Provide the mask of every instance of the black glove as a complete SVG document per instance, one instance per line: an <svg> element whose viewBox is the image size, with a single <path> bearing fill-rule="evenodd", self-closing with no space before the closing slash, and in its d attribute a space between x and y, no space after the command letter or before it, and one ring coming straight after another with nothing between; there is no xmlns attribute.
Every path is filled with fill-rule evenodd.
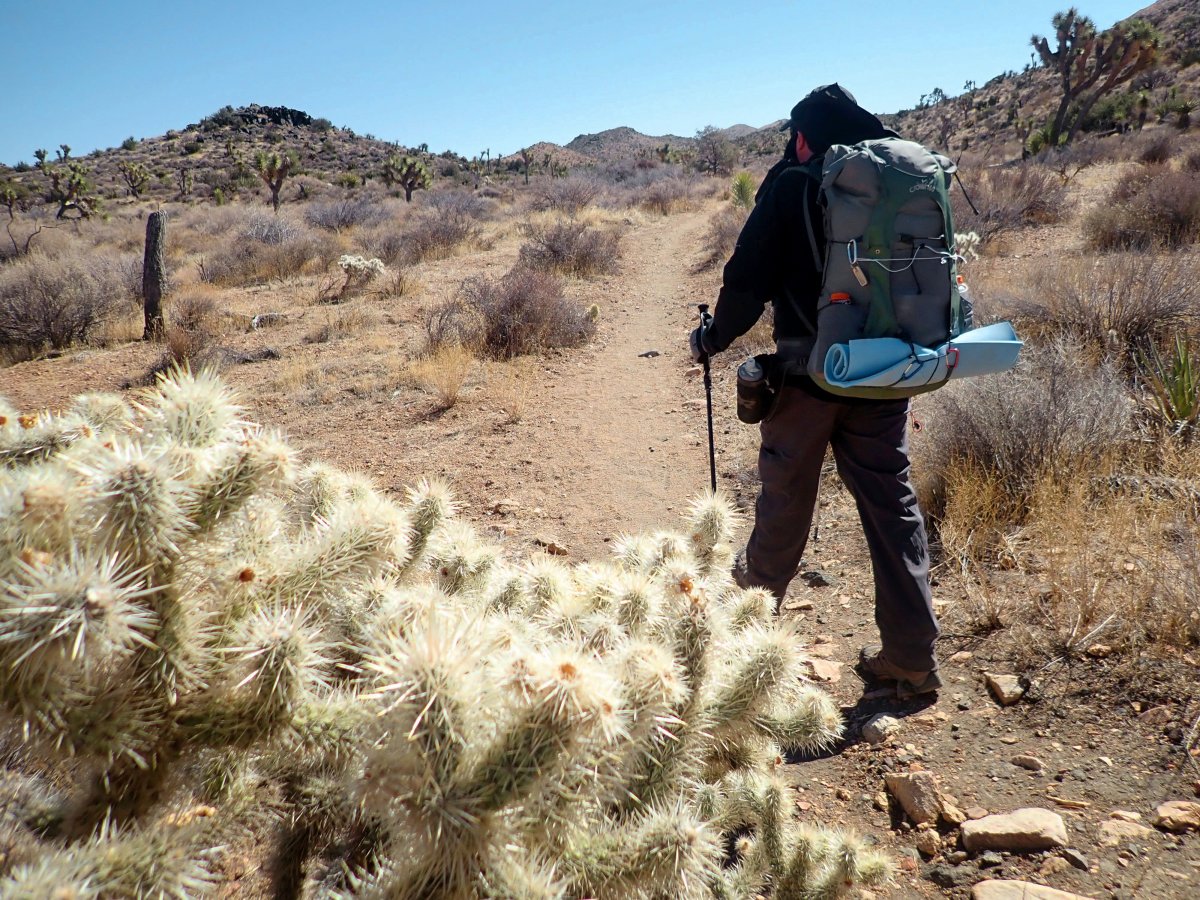
<svg viewBox="0 0 1200 900"><path fill-rule="evenodd" d="M714 353L719 351L713 347L709 333L710 326L702 325L695 328L691 333L689 339L689 345L692 359L695 363L702 364Z"/></svg>

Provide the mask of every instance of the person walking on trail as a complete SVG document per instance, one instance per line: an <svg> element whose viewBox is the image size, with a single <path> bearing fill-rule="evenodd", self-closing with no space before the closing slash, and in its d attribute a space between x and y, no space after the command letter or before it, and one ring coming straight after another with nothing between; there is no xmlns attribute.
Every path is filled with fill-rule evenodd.
<svg viewBox="0 0 1200 900"><path fill-rule="evenodd" d="M907 433L908 399L878 400L836 396L820 389L805 371L823 279L809 244L813 234L823 248L824 232L818 200L821 156L832 146L895 135L837 84L819 87L797 103L784 127L791 134L783 158L768 172L727 265L712 319L690 333L691 356L700 364L753 327L768 302L773 304L776 353L767 359L768 379L777 390L772 409L761 423L759 466L761 485L752 532L733 569L738 585L770 589L778 605L799 569L813 519L825 449L831 445L840 476L855 499L871 556L875 585L875 613L882 644L862 648L858 668L871 680L896 682L900 696L931 693L941 688L934 648L939 631L930 594L927 534L910 476Z"/></svg>

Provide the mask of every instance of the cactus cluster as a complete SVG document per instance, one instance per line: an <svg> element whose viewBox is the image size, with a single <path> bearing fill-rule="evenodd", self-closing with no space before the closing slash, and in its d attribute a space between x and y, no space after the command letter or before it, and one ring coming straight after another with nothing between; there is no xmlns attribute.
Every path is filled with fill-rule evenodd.
<svg viewBox="0 0 1200 900"><path fill-rule="evenodd" d="M318 463L302 465L280 436L244 420L232 396L214 377L175 371L132 404L113 396L82 396L65 412L26 416L0 402L0 755L0 896L192 897L220 886L220 848L251 835L277 835L263 861L277 896L509 898L827 897L888 877L887 862L846 834L800 824L780 765L785 751L826 747L840 732L837 707L800 675L803 648L797 632L774 618L769 595L729 583L731 509L719 496L696 501L681 531L621 539L613 561L567 566L547 556L518 561L463 520L447 487L422 482L394 502L362 479Z"/></svg>

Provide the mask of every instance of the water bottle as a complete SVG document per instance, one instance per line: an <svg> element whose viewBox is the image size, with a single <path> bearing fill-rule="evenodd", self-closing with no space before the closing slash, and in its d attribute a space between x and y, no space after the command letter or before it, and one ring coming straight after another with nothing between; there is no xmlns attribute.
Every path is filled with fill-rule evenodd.
<svg viewBox="0 0 1200 900"><path fill-rule="evenodd" d="M764 369L758 358L752 357L741 364L737 371L737 416L740 421L749 424L754 424L763 420L771 409L773 393L768 383Z"/></svg>

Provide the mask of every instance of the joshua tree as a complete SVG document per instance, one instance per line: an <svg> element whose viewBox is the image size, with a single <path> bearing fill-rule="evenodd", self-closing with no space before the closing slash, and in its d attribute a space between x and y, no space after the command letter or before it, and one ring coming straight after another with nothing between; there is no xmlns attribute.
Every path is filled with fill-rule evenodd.
<svg viewBox="0 0 1200 900"><path fill-rule="evenodd" d="M117 166L120 175L126 184L131 196L138 197L149 181L151 172L142 164L137 162L121 161Z"/></svg>
<svg viewBox="0 0 1200 900"><path fill-rule="evenodd" d="M73 218L84 219L89 218L100 206L99 198L93 194L94 187L88 176L88 171L80 162L70 161L63 165L50 165L45 162L44 151L36 151L42 155L38 157L40 167L50 184L46 197L50 202L58 204L56 219Z"/></svg>
<svg viewBox="0 0 1200 900"><path fill-rule="evenodd" d="M276 152L268 153L260 150L255 157L255 171L270 191L270 201L274 210L278 212L280 201L280 192L284 183L295 167L297 162L295 155L290 151L282 155Z"/></svg>
<svg viewBox="0 0 1200 900"><path fill-rule="evenodd" d="M396 185L403 189L405 196L406 202L411 202L411 197L414 190L428 188L431 182L431 175L428 169L422 161L412 156L398 156L392 155L385 161L382 171L381 176L388 187Z"/></svg>
<svg viewBox="0 0 1200 900"><path fill-rule="evenodd" d="M1048 144L1053 147L1071 141L1098 99L1155 63L1160 36L1149 24L1141 20L1123 22L1106 32L1098 33L1093 21L1072 7L1055 15L1052 20L1055 32L1053 49L1047 37L1034 35L1031 42L1043 65L1057 74L1060 83L1061 97L1058 108L1048 127Z"/></svg>

